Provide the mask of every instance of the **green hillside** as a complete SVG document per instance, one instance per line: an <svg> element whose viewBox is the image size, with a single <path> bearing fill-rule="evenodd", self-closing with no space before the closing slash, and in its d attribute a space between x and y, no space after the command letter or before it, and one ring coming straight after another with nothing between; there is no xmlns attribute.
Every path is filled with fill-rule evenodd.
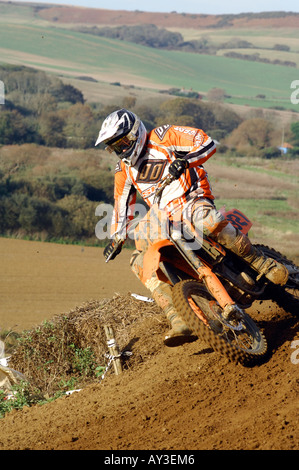
<svg viewBox="0 0 299 470"><path fill-rule="evenodd" d="M31 6L21 7L16 4L4 4L0 2L0 79L4 82L6 95L5 105L0 107L0 234L46 240L81 241L94 243L95 209L101 202L113 204L113 169L115 162L102 151L94 148L94 142L103 119L117 106L132 107L144 122L149 130L166 122L176 122L204 129L221 144L215 162L207 162L207 169L212 164L211 179L219 205L224 204L229 208L237 206L255 220L254 235L262 243L276 241L279 248L282 238L290 253L296 252L298 224L294 222L298 205L298 177L299 131L296 112L253 110L250 106L283 107L299 112L299 105L291 104L291 85L298 77L296 68L225 57L221 53L208 55L149 47L72 30L74 23L65 26L40 19ZM182 89L206 93L215 88L225 89L227 102L249 105L245 106L225 106L209 101L210 93L204 101L184 96ZM283 158L277 148L283 140L293 147ZM290 47L290 54L298 54L295 42ZM217 32L209 30L209 37L216 41ZM257 35L250 41L256 50L260 45L255 42ZM180 97L173 96L177 91L170 88L180 88ZM221 43L227 30L221 30ZM1 62L18 67L1 66Z"/></svg>
<svg viewBox="0 0 299 470"><path fill-rule="evenodd" d="M297 106L290 102L291 91L290 86L297 76L294 69L277 65L266 64L217 56L212 56L150 48L122 41L94 36L56 27L11 23L3 23L0 30L1 62L28 65L72 77L84 74L91 76L100 81L113 82L158 88L167 88L176 87L195 90L204 93L215 87L223 88L228 96L232 96L228 101L251 105L280 106L297 111ZM257 95L265 95L265 100L257 99Z"/></svg>

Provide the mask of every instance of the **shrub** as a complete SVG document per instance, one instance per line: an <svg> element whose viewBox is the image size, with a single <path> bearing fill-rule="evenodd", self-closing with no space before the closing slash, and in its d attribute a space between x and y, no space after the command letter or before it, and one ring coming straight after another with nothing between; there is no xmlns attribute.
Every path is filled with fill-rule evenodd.
<svg viewBox="0 0 299 470"><path fill-rule="evenodd" d="M271 147L264 149L260 154L262 158L270 159L273 158L280 158L281 156L281 151L276 147Z"/></svg>

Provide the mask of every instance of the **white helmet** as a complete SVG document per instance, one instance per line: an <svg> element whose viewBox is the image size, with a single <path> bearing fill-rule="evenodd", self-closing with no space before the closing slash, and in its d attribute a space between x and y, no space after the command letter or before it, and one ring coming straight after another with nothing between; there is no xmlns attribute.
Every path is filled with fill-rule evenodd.
<svg viewBox="0 0 299 470"><path fill-rule="evenodd" d="M103 142L107 145L106 149L117 154L120 159L129 166L134 166L142 151L146 143L147 137L147 132L145 127L141 120L132 112L125 109L121 109L110 114L104 121L100 130L95 146Z"/></svg>

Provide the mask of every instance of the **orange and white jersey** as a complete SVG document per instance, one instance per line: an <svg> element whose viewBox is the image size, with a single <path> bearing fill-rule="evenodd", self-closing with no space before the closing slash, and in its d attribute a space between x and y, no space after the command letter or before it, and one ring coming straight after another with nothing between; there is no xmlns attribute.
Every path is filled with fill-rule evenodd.
<svg viewBox="0 0 299 470"><path fill-rule="evenodd" d="M120 160L116 166L114 195L115 203L111 229L111 236L120 235L123 239L126 224L133 217L134 207L136 200L136 190L140 194L149 207L153 204L154 194L160 180L169 173L169 165L178 157L185 158L189 161L189 166L179 179L172 182L163 192L159 207L171 214L195 197L214 199L207 174L202 165L206 161L216 152L215 142L202 130L184 126L163 125L151 131L148 136L146 151L139 158L135 166L129 167Z"/></svg>

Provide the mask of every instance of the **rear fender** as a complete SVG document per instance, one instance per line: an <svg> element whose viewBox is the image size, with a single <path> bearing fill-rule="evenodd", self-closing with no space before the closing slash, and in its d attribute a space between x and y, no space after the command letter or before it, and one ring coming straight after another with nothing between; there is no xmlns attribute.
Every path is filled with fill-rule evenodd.
<svg viewBox="0 0 299 470"><path fill-rule="evenodd" d="M233 209L229 211L226 212L225 210L221 209L220 210L224 216L236 229L240 230L243 234L247 235L249 231L253 224L252 223L242 212L237 209Z"/></svg>

